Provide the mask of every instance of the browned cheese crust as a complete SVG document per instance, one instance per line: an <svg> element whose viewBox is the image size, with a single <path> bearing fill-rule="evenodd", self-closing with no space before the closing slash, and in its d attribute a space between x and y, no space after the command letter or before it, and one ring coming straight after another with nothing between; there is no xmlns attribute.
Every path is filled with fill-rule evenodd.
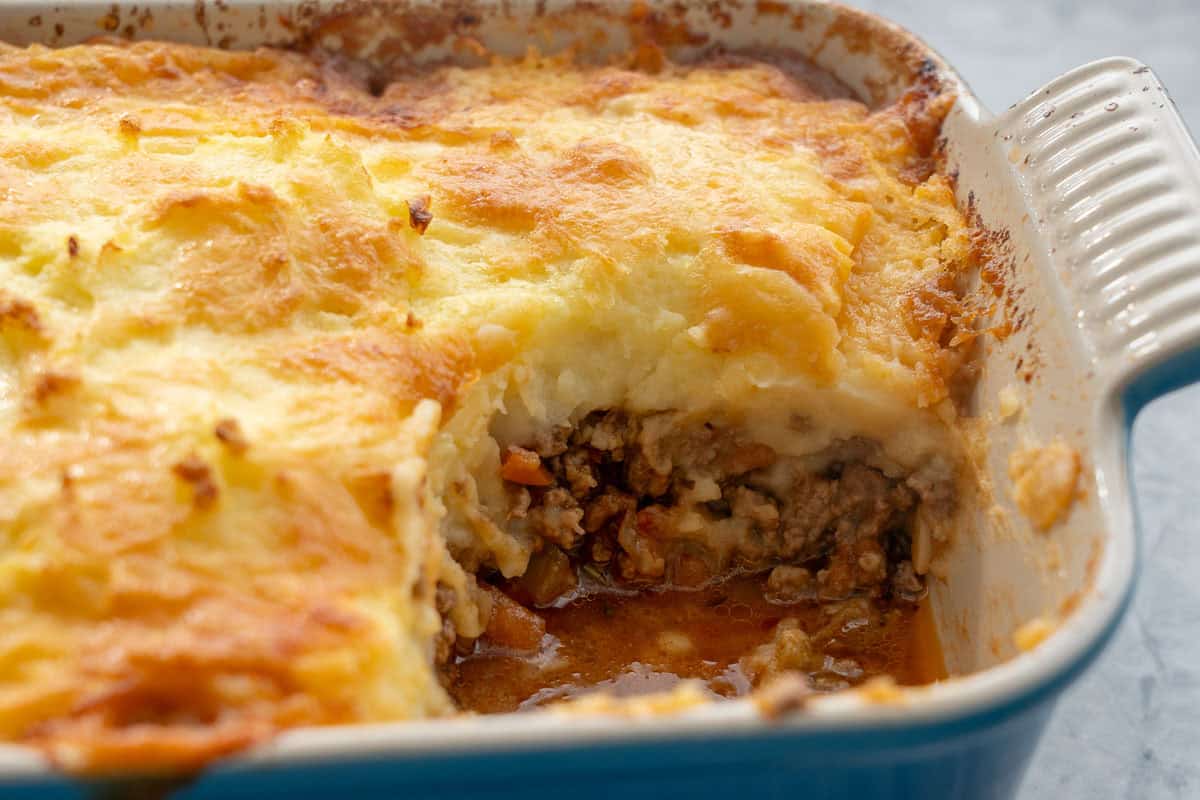
<svg viewBox="0 0 1200 800"><path fill-rule="evenodd" d="M948 100L920 92L875 113L851 99L822 99L775 67L755 62L589 66L538 57L471 70L446 68L400 76L374 95L357 68L272 49L240 53L157 43L101 43L58 50L0 46L0 628L0 738L36 744L72 769L197 765L291 727L432 716L452 710L431 668L439 620L433 591L447 564L437 526L445 465L430 456L435 440L452 450L467 434L439 434L449 421L486 410L468 394L514 365L566 364L581 339L637 335L636 359L668 364L685 348L684 377L657 379L690 397L718 364L795 374L817 388L849 383L913 414L941 403L962 355L949 343L959 323L957 293L967 266L966 234L948 180L933 169L931 136Z"/></svg>

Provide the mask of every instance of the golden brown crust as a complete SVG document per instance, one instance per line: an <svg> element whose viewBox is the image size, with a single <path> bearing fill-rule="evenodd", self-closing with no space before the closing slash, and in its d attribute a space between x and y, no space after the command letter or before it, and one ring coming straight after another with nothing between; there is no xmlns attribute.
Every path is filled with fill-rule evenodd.
<svg viewBox="0 0 1200 800"><path fill-rule="evenodd" d="M630 335L651 365L683 353L692 365L769 363L822 387L855 380L885 402L913 409L942 401L956 366L957 283L969 260L965 230L947 179L931 170L929 136L944 108L923 95L875 113L849 99L823 100L770 65L743 62L682 67L644 46L631 64L589 68L537 57L478 70L441 69L396 80L375 97L350 70L272 49L241 54L169 44L101 44L58 50L0 47L0 412L0 624L13 634L0 643L0 737L38 744L71 768L196 765L292 726L413 717L448 710L432 674L433 588L444 563L424 471L438 417L462 409L474 381L523 365L575 363L590 346Z"/></svg>

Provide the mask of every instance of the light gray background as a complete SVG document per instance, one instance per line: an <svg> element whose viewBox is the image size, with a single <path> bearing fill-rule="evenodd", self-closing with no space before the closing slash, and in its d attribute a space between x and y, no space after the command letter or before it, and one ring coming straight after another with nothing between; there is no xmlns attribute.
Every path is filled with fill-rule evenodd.
<svg viewBox="0 0 1200 800"><path fill-rule="evenodd" d="M1062 698L1024 782L1019 800L1094 798L1200 798L1200 384L1155 401L1137 420L1133 441L1134 480L1142 521L1144 564L1134 605L1116 637L1094 667ZM1200 0L849 0L854 4L895 20L922 36L954 65L990 109L1001 110L1069 68L1106 56L1130 55L1151 66L1167 87L1192 131L1200 134Z"/></svg>

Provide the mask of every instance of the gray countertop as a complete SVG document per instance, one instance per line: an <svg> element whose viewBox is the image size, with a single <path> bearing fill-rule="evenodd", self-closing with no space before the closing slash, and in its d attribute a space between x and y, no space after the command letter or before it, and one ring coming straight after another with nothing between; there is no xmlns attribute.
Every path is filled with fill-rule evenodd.
<svg viewBox="0 0 1200 800"><path fill-rule="evenodd" d="M1137 418L1133 440L1134 483L1142 518L1144 564L1133 608L1099 662L1062 697L1023 784L1020 800L1048 798L1200 798L1200 384L1157 400ZM1003 109L1067 69L1104 56L1132 55L1155 69L1193 131L1200 134L1200 0L958 0L859 0L853 4L891 18L921 35L954 65L990 109Z"/></svg>

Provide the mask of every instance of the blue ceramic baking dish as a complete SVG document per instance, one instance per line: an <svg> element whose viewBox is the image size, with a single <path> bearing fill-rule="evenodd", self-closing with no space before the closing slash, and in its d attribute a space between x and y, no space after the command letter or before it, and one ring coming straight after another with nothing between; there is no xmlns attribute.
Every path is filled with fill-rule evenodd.
<svg viewBox="0 0 1200 800"><path fill-rule="evenodd" d="M1000 798L1012 796L1058 695L1104 648L1133 592L1138 553L1126 460L1131 419L1150 398L1200 376L1200 159L1155 75L1138 63L1116 58L1080 67L996 117L985 111L950 67L915 36L870 14L815 0L704 3L551 0L492 2L186 2L141 0L135 5L88 2L59 6L10 1L0 8L0 38L15 43L67 44L103 32L242 48L264 44L314 43L368 57L385 52L419 60L457 57L462 36L514 55L535 42L545 50L573 45L602 54L630 47L651 20L676 52L717 45L736 50L786 50L805 55L875 104L893 99L916 81L939 81L959 98L941 131L960 200L994 244L1006 270L1007 301L1038 321L986 346L973 408L987 439L976 464L987 492L967 530L960 531L931 597L951 679L881 697L851 691L812 702L803 712L767 721L748 700L709 705L679 715L643 718L547 713L298 731L183 782L134 779L88 785L55 773L31 750L0 748L0 792L6 797L71 797L110 793L178 791L180 797L468 797L779 797ZM1082 456L1084 486L1067 522L1046 533L1034 532L1010 501L1009 456L1018 446L1061 439Z"/></svg>

